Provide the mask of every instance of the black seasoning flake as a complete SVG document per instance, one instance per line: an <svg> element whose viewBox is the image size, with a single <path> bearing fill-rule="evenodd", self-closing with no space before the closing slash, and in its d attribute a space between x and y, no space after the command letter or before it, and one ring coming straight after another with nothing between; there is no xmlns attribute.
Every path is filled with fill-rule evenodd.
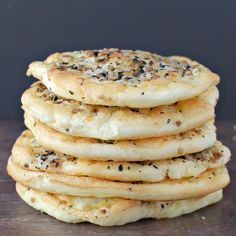
<svg viewBox="0 0 236 236"><path fill-rule="evenodd" d="M123 75L123 72L118 72L118 76L117 80L118 80L122 79Z"/></svg>
<svg viewBox="0 0 236 236"><path fill-rule="evenodd" d="M140 73L144 73L144 71L143 67L140 67L139 69Z"/></svg>
<svg viewBox="0 0 236 236"><path fill-rule="evenodd" d="M29 168L29 166L26 162L24 165L24 168Z"/></svg>
<svg viewBox="0 0 236 236"><path fill-rule="evenodd" d="M171 120L170 117L167 121L167 124L169 124Z"/></svg>
<svg viewBox="0 0 236 236"><path fill-rule="evenodd" d="M157 169L159 168L155 165L151 165L156 169Z"/></svg>
<svg viewBox="0 0 236 236"><path fill-rule="evenodd" d="M59 99L57 98L59 97L56 96L52 97L53 102L54 101L57 101Z"/></svg>
<svg viewBox="0 0 236 236"><path fill-rule="evenodd" d="M47 155L49 154L43 154L41 155L37 155L36 158L38 158L42 161L46 161L48 159Z"/></svg>
<svg viewBox="0 0 236 236"><path fill-rule="evenodd" d="M97 57L99 53L98 51L94 51L94 56Z"/></svg>
<svg viewBox="0 0 236 236"><path fill-rule="evenodd" d="M105 77L107 76L107 74L103 72L104 73L100 73L100 76Z"/></svg>
<svg viewBox="0 0 236 236"><path fill-rule="evenodd" d="M73 92L69 90L69 92L72 96L74 93Z"/></svg>
<svg viewBox="0 0 236 236"><path fill-rule="evenodd" d="M182 77L184 77L186 73L186 72L190 67L188 64L184 70L183 69Z"/></svg>
<svg viewBox="0 0 236 236"><path fill-rule="evenodd" d="M79 68L74 64L69 67L72 69L77 70Z"/></svg>
<svg viewBox="0 0 236 236"><path fill-rule="evenodd" d="M144 95L144 92L142 92L141 95Z"/></svg>
<svg viewBox="0 0 236 236"><path fill-rule="evenodd" d="M164 207L164 204L161 204L161 208L164 209L165 205Z"/></svg>
<svg viewBox="0 0 236 236"><path fill-rule="evenodd" d="M165 68L165 65L161 63L159 64L161 68Z"/></svg>
<svg viewBox="0 0 236 236"><path fill-rule="evenodd" d="M120 164L118 167L119 172L120 171L123 171L123 166Z"/></svg>
<svg viewBox="0 0 236 236"><path fill-rule="evenodd" d="M69 132L70 131L69 128L64 129L67 131L65 132Z"/></svg>
<svg viewBox="0 0 236 236"><path fill-rule="evenodd" d="M110 169L110 166L107 166L107 169Z"/></svg>

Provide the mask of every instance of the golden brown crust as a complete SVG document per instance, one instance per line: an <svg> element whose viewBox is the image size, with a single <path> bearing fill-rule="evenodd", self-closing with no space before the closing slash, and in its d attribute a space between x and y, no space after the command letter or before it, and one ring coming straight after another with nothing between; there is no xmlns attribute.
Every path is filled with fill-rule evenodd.
<svg viewBox="0 0 236 236"><path fill-rule="evenodd" d="M143 218L154 218L158 219L165 218L171 218L192 212L206 206L217 202L222 199L222 190L210 194L199 198L189 199L177 201L153 201L151 202L128 200L117 198L84 198L44 193L27 188L17 183L16 186L16 190L20 197L28 204L34 208L50 215L62 221L69 223L77 223L86 221L103 226L107 226L122 225L127 223L136 221Z"/></svg>
<svg viewBox="0 0 236 236"><path fill-rule="evenodd" d="M151 107L170 104L196 96L205 91L210 87L219 83L219 77L200 64L187 58L175 56L169 57L165 57L147 52L139 51L112 49L106 49L102 50L77 51L73 52L57 53L50 56L43 62L34 62L29 65L27 75L32 75L40 80L52 91L60 96L81 101L88 104L92 104L114 106L125 106L138 108Z"/></svg>

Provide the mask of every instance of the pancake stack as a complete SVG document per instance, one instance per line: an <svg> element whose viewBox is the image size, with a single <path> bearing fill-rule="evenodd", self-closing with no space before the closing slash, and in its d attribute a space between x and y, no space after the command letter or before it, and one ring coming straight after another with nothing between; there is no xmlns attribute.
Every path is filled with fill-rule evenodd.
<svg viewBox="0 0 236 236"><path fill-rule="evenodd" d="M64 222L75 223L86 221L103 226L119 225L145 218L170 218L189 213L222 200L222 190L229 182L229 176L225 164L230 160L230 150L216 139L216 129L214 125L215 109L219 94L216 86L219 82L219 77L201 64L184 57L177 56L165 57L150 52L113 49L103 49L57 53L53 54L44 61L30 63L27 75L32 75L39 80L23 93L22 102L25 113L25 123L28 128L16 141L7 167L9 175L17 182L16 191L23 200L34 208L44 212Z"/></svg>

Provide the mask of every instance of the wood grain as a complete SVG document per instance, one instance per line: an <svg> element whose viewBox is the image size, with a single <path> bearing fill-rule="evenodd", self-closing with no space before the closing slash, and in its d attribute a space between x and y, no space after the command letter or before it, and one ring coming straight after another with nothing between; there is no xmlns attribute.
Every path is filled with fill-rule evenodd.
<svg viewBox="0 0 236 236"><path fill-rule="evenodd" d="M236 153L236 140L232 137L236 135L236 131L232 130L235 122L231 121L217 122L218 132L218 138L231 149L232 155L231 161L228 165L231 178L231 184L224 190L224 199L219 203L201 210L189 215L182 216L178 218L165 220L143 220L120 227L116 227L104 228L87 223L77 224L66 224L58 221L46 215L35 210L28 206L16 196L14 182L8 176L6 172L6 163L9 156L11 148L16 138L24 128L23 122L12 120L0 120L0 236L19 235L17 236L44 235L80 235L123 235L127 236L132 235L173 235L178 236L193 235L236 235L236 161L233 154Z"/></svg>

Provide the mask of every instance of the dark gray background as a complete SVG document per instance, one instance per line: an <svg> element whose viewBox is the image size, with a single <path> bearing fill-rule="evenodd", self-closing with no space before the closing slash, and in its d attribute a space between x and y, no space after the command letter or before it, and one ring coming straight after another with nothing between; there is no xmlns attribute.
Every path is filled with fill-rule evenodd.
<svg viewBox="0 0 236 236"><path fill-rule="evenodd" d="M20 108L20 95L34 80L26 77L25 72L29 63L34 60L43 59L52 52L58 51L101 48L106 47L113 47L148 50L166 55L177 54L188 56L203 63L221 76L220 90L221 94L220 101L217 107L217 119L236 119L236 90L235 80L236 62L235 57L236 49L236 0L199 0L195 1L179 0L166 1L150 0L141 1L135 0L85 0L81 1L63 0L47 0L43 1L33 0L0 0L0 63L1 67L0 90L0 106L1 110L0 117L22 118L22 112Z"/></svg>

